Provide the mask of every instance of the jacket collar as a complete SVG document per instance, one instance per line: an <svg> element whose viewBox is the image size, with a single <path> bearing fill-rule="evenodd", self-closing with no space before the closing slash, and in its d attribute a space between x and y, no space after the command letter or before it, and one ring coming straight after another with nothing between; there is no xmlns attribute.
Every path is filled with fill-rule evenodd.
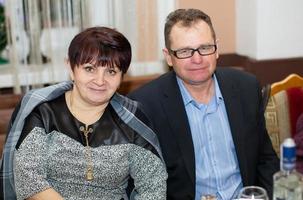
<svg viewBox="0 0 303 200"><path fill-rule="evenodd" d="M246 157L244 149L245 149L244 127L243 126L245 123L244 119L244 115L243 115L245 111L242 104L241 99L242 94L240 90L231 74L232 73L224 73L223 70L217 69L215 73L223 96L226 109L231 130L232 136L238 159L239 166L241 174L243 181L247 178L243 172L247 171L247 167L245 160Z"/></svg>
<svg viewBox="0 0 303 200"><path fill-rule="evenodd" d="M163 106L164 110L167 116L169 124L174 134L179 145L184 162L188 173L193 184L195 184L195 164L193 144L191 135L190 128L185 110L181 93L177 83L176 76L175 72L172 71L167 74L168 81L164 83L167 84L162 86L163 90L162 89L164 97L161 99Z"/></svg>
<svg viewBox="0 0 303 200"><path fill-rule="evenodd" d="M193 184L195 184L195 163L193 143L191 135L190 128L181 93L177 83L176 76L175 72L172 71L167 74L167 81L161 86L163 93L162 93L164 97L161 100L171 128L174 134L179 145L186 168L189 175L191 179ZM223 73L221 69L217 69L215 73L224 101L232 134L232 136L235 146L237 154L240 170L241 172L246 170L242 170L247 168L246 163L242 161L245 157L243 149L245 148L244 139L242 134L244 121L243 112L244 111L241 102L241 95L236 83L233 81L233 77L229 77L229 74ZM244 175L242 172L242 178L245 179Z"/></svg>

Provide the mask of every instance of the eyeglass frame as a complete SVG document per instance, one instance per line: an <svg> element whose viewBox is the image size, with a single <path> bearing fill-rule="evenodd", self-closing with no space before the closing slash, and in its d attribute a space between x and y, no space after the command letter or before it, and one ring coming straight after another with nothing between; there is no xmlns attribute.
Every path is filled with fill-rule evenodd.
<svg viewBox="0 0 303 200"><path fill-rule="evenodd" d="M187 48L174 50L170 49L168 49L169 52L173 54L176 58L180 59L184 59L192 57L196 51L200 54L198 55L205 56L206 56L214 54L217 50L217 45L215 44L211 44L207 45L202 45L199 47L195 49L193 48ZM214 51L212 53L202 54L200 53L199 49L204 46L210 46L214 47ZM186 57L181 57L177 56L177 52L185 49L190 50L191 50L191 55Z"/></svg>

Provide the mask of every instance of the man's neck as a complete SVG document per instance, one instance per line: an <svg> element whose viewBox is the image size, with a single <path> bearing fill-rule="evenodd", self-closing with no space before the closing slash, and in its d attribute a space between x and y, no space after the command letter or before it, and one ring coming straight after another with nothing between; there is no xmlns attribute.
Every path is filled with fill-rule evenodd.
<svg viewBox="0 0 303 200"><path fill-rule="evenodd" d="M205 82L202 84L198 84L196 85L192 84L188 84L184 82L183 83L185 87L193 98L193 99L199 103L208 104L212 98L215 93L215 87L214 80L212 77L211 79L206 82Z"/></svg>

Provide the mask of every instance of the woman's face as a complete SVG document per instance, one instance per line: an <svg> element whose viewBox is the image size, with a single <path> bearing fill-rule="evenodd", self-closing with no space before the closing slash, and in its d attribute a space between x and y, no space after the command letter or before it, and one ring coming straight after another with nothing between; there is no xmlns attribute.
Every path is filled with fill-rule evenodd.
<svg viewBox="0 0 303 200"><path fill-rule="evenodd" d="M71 71L71 77L74 82L74 87L73 89L74 97L87 103L91 105L96 105L96 106L104 104L109 102L111 98L118 88L121 82L122 78L122 73L120 69L116 67L112 68L108 66L96 66L90 63L85 64L74 67L74 71Z"/></svg>

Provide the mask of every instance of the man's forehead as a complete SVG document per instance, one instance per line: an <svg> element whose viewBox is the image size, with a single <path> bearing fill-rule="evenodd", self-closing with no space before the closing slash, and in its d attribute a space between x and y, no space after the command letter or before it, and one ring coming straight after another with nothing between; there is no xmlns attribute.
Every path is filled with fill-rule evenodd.
<svg viewBox="0 0 303 200"><path fill-rule="evenodd" d="M209 25L203 20L201 19L193 21L189 22L185 21L180 21L175 24L172 29L175 28L184 29L188 29L195 28L195 27L200 29L203 25L203 27L208 27L210 29Z"/></svg>

